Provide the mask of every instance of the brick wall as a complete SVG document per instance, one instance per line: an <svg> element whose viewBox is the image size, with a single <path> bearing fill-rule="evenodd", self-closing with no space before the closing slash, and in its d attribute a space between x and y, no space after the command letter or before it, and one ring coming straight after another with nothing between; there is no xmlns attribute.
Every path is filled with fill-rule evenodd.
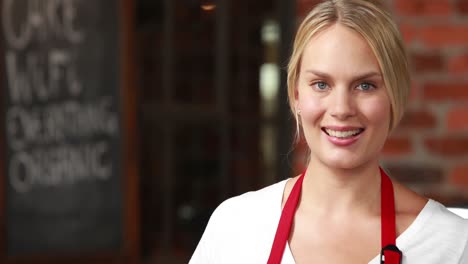
<svg viewBox="0 0 468 264"><path fill-rule="evenodd" d="M386 0L401 30L407 46L412 72L412 92L409 107L399 127L389 138L384 148L383 164L389 169L393 176L420 193L438 200L448 205L463 204L468 205L468 0ZM298 21L320 0L297 0ZM302 156L303 148L298 148L297 159Z"/></svg>

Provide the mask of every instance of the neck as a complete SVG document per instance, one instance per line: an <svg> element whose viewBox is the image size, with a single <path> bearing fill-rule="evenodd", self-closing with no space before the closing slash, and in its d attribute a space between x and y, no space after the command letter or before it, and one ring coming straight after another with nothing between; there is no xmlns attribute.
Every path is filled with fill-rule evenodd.
<svg viewBox="0 0 468 264"><path fill-rule="evenodd" d="M380 184L381 180L378 162L377 161L366 166L350 169L339 169L327 167L322 165L317 162L311 162L308 167L303 184L300 206L302 210L320 215L335 216L339 217L343 215L356 214L380 214Z"/></svg>

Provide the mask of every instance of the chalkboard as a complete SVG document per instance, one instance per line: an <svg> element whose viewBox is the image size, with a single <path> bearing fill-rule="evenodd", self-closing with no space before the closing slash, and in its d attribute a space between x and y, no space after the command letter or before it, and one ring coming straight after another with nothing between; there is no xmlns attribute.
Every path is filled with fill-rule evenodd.
<svg viewBox="0 0 468 264"><path fill-rule="evenodd" d="M120 89L119 30L119 1L111 0L0 0L1 5L2 79L2 86L4 141L4 181L6 254L10 256L48 254L86 254L90 252L119 252L124 243L124 202L122 156L122 113Z"/></svg>

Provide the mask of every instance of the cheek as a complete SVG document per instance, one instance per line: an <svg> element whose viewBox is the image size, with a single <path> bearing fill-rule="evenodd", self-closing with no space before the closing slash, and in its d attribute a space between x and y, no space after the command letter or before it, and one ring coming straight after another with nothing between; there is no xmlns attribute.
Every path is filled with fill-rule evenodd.
<svg viewBox="0 0 468 264"><path fill-rule="evenodd" d="M380 126L388 128L390 121L390 102L386 97L384 98L377 97L379 98L374 98L365 102L362 102L361 108L367 119L378 126Z"/></svg>
<svg viewBox="0 0 468 264"><path fill-rule="evenodd" d="M312 96L308 96L310 97L299 99L298 102L298 106L301 111L301 119L309 120L314 118L315 117L316 117L322 113L324 108L321 103L320 99Z"/></svg>

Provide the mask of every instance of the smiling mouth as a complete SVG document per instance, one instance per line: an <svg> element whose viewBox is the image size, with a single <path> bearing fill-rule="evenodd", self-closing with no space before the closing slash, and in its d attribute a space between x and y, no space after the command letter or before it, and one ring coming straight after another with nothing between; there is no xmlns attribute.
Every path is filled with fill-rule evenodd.
<svg viewBox="0 0 468 264"><path fill-rule="evenodd" d="M344 139L353 137L358 135L362 133L365 130L362 128L355 129L351 130L341 131L334 130L327 128L322 128L322 132L323 131L328 135L337 138Z"/></svg>

